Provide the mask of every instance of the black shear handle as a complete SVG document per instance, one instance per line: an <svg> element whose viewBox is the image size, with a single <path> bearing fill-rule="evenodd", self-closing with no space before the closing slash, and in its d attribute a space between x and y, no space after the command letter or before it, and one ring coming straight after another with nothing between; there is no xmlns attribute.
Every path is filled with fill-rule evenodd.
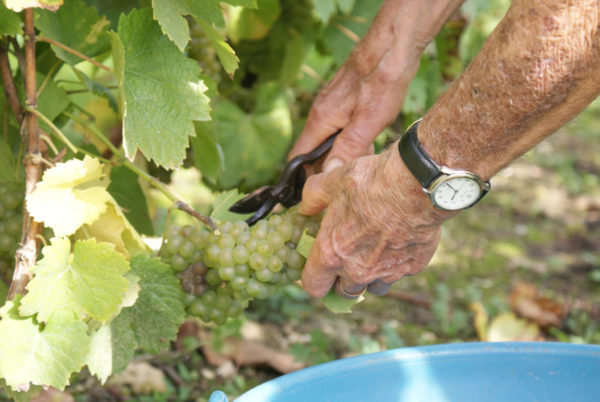
<svg viewBox="0 0 600 402"><path fill-rule="evenodd" d="M287 167L280 179L279 183L292 183L294 178L292 177L296 172L301 170L300 167L305 164L315 162L330 150L336 138L342 130L342 128L333 134L311 152L295 156L289 163ZM294 183L297 185L300 183Z"/></svg>
<svg viewBox="0 0 600 402"><path fill-rule="evenodd" d="M288 208L299 203L302 198L302 192L306 179L306 175L302 165L315 162L328 152L331 148L337 136L342 130L340 129L329 137L315 149L308 153L299 155L293 158L289 163L281 178L279 183L285 183L294 190L280 202Z"/></svg>

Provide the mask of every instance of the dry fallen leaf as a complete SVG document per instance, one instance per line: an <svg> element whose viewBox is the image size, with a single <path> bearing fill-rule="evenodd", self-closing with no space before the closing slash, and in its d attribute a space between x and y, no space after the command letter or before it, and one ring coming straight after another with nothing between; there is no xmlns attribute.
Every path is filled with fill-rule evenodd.
<svg viewBox="0 0 600 402"><path fill-rule="evenodd" d="M528 319L543 327L554 326L559 328L565 315L565 309L555 301L551 299L543 297L539 294L538 288L534 284L521 282L516 284L509 297L509 302L512 309L520 316Z"/></svg>
<svg viewBox="0 0 600 402"><path fill-rule="evenodd" d="M227 363L228 360L232 360L238 366L259 366L266 365L281 373L288 373L306 367L304 363L295 361L294 356L288 353L282 352L258 342L235 338L228 338L224 343L222 349L218 352L211 348L209 343L203 347L203 352L208 362L211 364L219 367Z"/></svg>
<svg viewBox="0 0 600 402"><path fill-rule="evenodd" d="M475 302L470 304L470 308L474 314L474 326L480 341L484 342L488 340L488 323L489 319L487 311L481 302Z"/></svg>
<svg viewBox="0 0 600 402"><path fill-rule="evenodd" d="M487 340L491 342L525 341L540 341L544 340L536 323L527 321L527 320L518 318L514 313L504 313L495 317L490 324L487 335Z"/></svg>
<svg viewBox="0 0 600 402"><path fill-rule="evenodd" d="M61 391L53 387L49 387L49 388L41 391L39 395L31 399L31 402L74 402L75 400L73 396L69 393L65 391Z"/></svg>
<svg viewBox="0 0 600 402"><path fill-rule="evenodd" d="M109 384L124 385L128 385L135 393L146 394L154 392L163 393L167 391L163 372L146 362L131 362L122 373L115 375L109 379Z"/></svg>

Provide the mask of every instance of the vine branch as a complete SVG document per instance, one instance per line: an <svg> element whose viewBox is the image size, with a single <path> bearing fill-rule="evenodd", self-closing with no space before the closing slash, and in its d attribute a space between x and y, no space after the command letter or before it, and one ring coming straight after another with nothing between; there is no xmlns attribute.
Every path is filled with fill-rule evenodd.
<svg viewBox="0 0 600 402"><path fill-rule="evenodd" d="M15 255L15 268L11 285L6 299L12 300L19 294L24 294L26 286L32 276L31 269L35 264L38 253L38 245L37 236L41 226L31 218L24 207L22 233L20 246ZM25 196L29 195L34 189L41 176L41 165L39 161L40 153L40 134L36 114L28 111L25 116L27 153L28 157L24 158L26 180ZM35 47L35 34L33 8L27 8L24 12L25 34L25 83L26 103L27 109L37 109L37 101Z"/></svg>
<svg viewBox="0 0 600 402"><path fill-rule="evenodd" d="M99 140L118 158L122 161L123 165L133 172L139 177L160 191L169 199L174 203L175 207L189 214L202 222L213 230L217 230L217 227L210 217L202 215L197 212L168 187L157 179L141 169L124 156L122 152L105 137L96 126L82 118L69 112L63 112L63 114L80 124L88 128L93 135Z"/></svg>
<svg viewBox="0 0 600 402"><path fill-rule="evenodd" d="M108 72L114 73L114 70L81 53L76 50L69 47L61 43L50 38L40 36L37 40L40 41L45 42L58 47L84 60L89 62L97 67L102 69Z"/></svg>
<svg viewBox="0 0 600 402"><path fill-rule="evenodd" d="M20 125L23 121L23 110L17 94L16 88L14 82L10 68L8 56L7 43L5 40L0 43L0 74L2 78L4 92L12 111Z"/></svg>

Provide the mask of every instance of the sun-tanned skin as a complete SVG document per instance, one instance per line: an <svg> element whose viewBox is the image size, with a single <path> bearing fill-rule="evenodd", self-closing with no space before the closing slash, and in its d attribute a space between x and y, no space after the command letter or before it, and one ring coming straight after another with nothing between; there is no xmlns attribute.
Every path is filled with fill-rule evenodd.
<svg viewBox="0 0 600 402"><path fill-rule="evenodd" d="M343 288L352 293L371 283L369 290L377 294L385 293L391 283L405 275L417 273L426 266L438 245L442 223L456 214L435 209L400 159L396 145L380 154L368 156L373 139L399 112L409 83L416 71L421 52L462 1L387 0L383 5L372 27L341 69L317 97L304 130L289 156L309 151L339 128L344 128L324 165L325 172L309 177L305 187L299 212L310 215L327 208L320 230L304 270L302 282L306 291L317 298L325 295L339 276ZM451 86L424 117L418 129L419 140L426 151L438 163L452 168L470 170L486 180L548 136L575 116L600 94L600 0L515 0L504 18L468 68Z"/></svg>

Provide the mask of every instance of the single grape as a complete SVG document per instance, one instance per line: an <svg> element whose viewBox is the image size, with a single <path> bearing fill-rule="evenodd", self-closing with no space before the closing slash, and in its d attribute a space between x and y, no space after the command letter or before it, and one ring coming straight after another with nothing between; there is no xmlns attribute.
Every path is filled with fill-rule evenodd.
<svg viewBox="0 0 600 402"><path fill-rule="evenodd" d="M290 250L286 258L286 263L290 269L300 269L303 267L304 263L304 257L303 257L295 250Z"/></svg>
<svg viewBox="0 0 600 402"><path fill-rule="evenodd" d="M251 271L250 267L246 264L239 264L235 266L236 274L236 276L241 277L246 277L246 278L250 276Z"/></svg>
<svg viewBox="0 0 600 402"><path fill-rule="evenodd" d="M235 240L231 235L227 234L223 234L220 238L218 244L220 248L224 249L229 248L233 248L235 245Z"/></svg>
<svg viewBox="0 0 600 402"><path fill-rule="evenodd" d="M285 243L285 241L283 237L280 233L276 231L273 231L268 234L267 239L272 250L277 250L283 247Z"/></svg>
<svg viewBox="0 0 600 402"><path fill-rule="evenodd" d="M273 249L269 241L267 240L260 240L256 248L256 252L263 256L267 257L273 254Z"/></svg>
<svg viewBox="0 0 600 402"><path fill-rule="evenodd" d="M185 241L179 246L178 250L178 254L185 259L190 259L192 256L195 250L195 248L194 244L190 241Z"/></svg>
<svg viewBox="0 0 600 402"><path fill-rule="evenodd" d="M237 291L246 288L249 280L248 277L240 276L236 276L231 279L230 284L231 288Z"/></svg>
<svg viewBox="0 0 600 402"><path fill-rule="evenodd" d="M170 254L177 254L178 252L179 247L183 244L184 240L183 238L179 237L176 237L169 239L165 246L166 251Z"/></svg>
<svg viewBox="0 0 600 402"><path fill-rule="evenodd" d="M188 262L181 256L177 254L174 254L170 259L170 265L175 271L180 272L184 270L188 267Z"/></svg>
<svg viewBox="0 0 600 402"><path fill-rule="evenodd" d="M258 270L264 268L266 264L266 259L263 255L256 253L252 253L249 258L249 264L254 270Z"/></svg>
<svg viewBox="0 0 600 402"><path fill-rule="evenodd" d="M302 270L300 269L293 269L289 268L286 270L286 274L289 279L289 280L293 282L301 279L302 274Z"/></svg>
<svg viewBox="0 0 600 402"><path fill-rule="evenodd" d="M255 277L262 282L269 282L273 277L273 272L271 271L267 268L263 268L258 270L255 272Z"/></svg>
<svg viewBox="0 0 600 402"><path fill-rule="evenodd" d="M293 234L294 228L291 222L287 221L283 221L277 225L276 229L279 234L280 234L284 241L285 242L290 241L290 238L291 240Z"/></svg>
<svg viewBox="0 0 600 402"><path fill-rule="evenodd" d="M283 263L281 259L274 255L270 257L267 264L267 268L272 272L277 272L281 271L283 267Z"/></svg>
<svg viewBox="0 0 600 402"><path fill-rule="evenodd" d="M250 232L246 231L243 231L245 232L241 232L237 237L236 235L236 244L241 245L246 245L251 238L251 236Z"/></svg>
<svg viewBox="0 0 600 402"><path fill-rule="evenodd" d="M202 298L197 298L189 305L187 310L189 315L203 319L208 316L209 310L206 305L206 301Z"/></svg>
<svg viewBox="0 0 600 402"><path fill-rule="evenodd" d="M241 245L237 245L233 250L233 257L234 261L238 264L243 264L247 262L249 258L249 253L246 247L245 247Z"/></svg>
<svg viewBox="0 0 600 402"><path fill-rule="evenodd" d="M245 245L249 253L256 251L256 249L260 241L260 240L254 237L251 237Z"/></svg>
<svg viewBox="0 0 600 402"><path fill-rule="evenodd" d="M194 245L197 249L201 249L205 248L208 243L208 233L203 230L199 230L201 231L197 231L192 234L190 239L193 243Z"/></svg>
<svg viewBox="0 0 600 402"><path fill-rule="evenodd" d="M206 281L210 286L214 287L218 286L221 282L221 280L218 274L218 271L214 269L210 269L207 273L205 277Z"/></svg>
<svg viewBox="0 0 600 402"><path fill-rule="evenodd" d="M230 248L223 248L225 249L221 249L219 254L218 261L219 265L224 266L233 266L235 265L235 261L233 255L233 250Z"/></svg>
<svg viewBox="0 0 600 402"><path fill-rule="evenodd" d="M179 235L182 237L186 238L191 236L196 230L192 225L184 225L179 231Z"/></svg>
<svg viewBox="0 0 600 402"><path fill-rule="evenodd" d="M206 255L208 259L214 262L217 262L219 258L221 250L218 245L213 243L214 244L210 244L206 250Z"/></svg>
<svg viewBox="0 0 600 402"><path fill-rule="evenodd" d="M222 266L218 268L218 274L221 280L225 281L229 281L233 279L235 276L235 268L231 266Z"/></svg>

